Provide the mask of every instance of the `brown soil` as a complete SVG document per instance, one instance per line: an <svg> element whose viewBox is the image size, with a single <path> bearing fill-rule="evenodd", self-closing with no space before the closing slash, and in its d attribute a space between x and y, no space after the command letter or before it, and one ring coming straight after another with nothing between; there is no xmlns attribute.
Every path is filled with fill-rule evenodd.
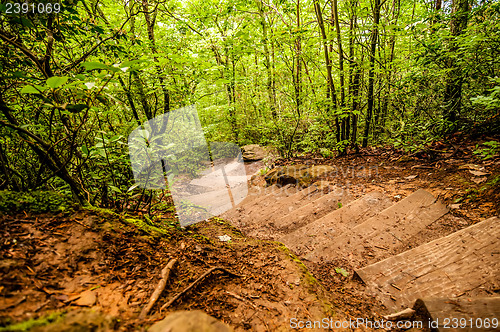
<svg viewBox="0 0 500 332"><path fill-rule="evenodd" d="M373 190L381 191L396 202L421 188L426 189L451 208L449 213L410 239L409 244L396 250L396 254L441 237L488 218L500 214L500 156L485 160L473 155L474 148L479 142L462 142L441 146L443 154L432 154L418 153L410 157L399 151L389 148L368 149L355 154L328 160L307 156L278 161L275 165L303 164L310 165L323 164L334 166L338 172L323 179L334 183L355 199ZM366 294L361 283L352 279L354 269L353 262L347 257L339 257L329 263L316 263L304 261L304 263L327 290L330 300L334 307L340 308L349 317L355 318L360 317L375 319L388 312L376 299ZM336 268L342 268L350 274L348 278L336 272ZM488 175L478 177L472 173L479 169Z"/></svg>
<svg viewBox="0 0 500 332"><path fill-rule="evenodd" d="M182 229L165 221L158 225L164 234L160 234L153 228L107 212L85 210L64 215L0 215L1 230L0 249L0 327L46 316L50 313L67 313L60 320L67 325L54 325L53 331L74 331L76 326L83 326L83 330L104 331L108 330L131 331L143 330L173 310L200 309L234 327L236 331L270 331L289 330L290 318L309 318L333 317L337 320L357 318L379 319L386 310L376 299L365 294L363 285L352 279L353 266L347 257L339 257L329 264L302 263L279 243L249 238L225 222L217 218ZM392 149L363 150L361 154L326 160L310 156L277 161L275 165L294 164L327 164L337 167L339 173L323 178L335 183L355 199L372 190L382 191L396 202L420 188L425 188L452 207L451 213L417 235L409 246L434 239L500 213L500 161L498 157L485 161L471 155L476 143L464 144L455 149L440 148L449 152L443 155L419 154L409 157ZM162 296L145 321L137 318L159 281L160 272L171 257L179 260ZM222 266L238 276L215 272L162 313L158 311L162 305L213 266ZM472 174L477 168L488 175L479 177ZM225 235L231 236L231 242L222 242L218 237ZM349 273L348 278L335 271L341 267Z"/></svg>
<svg viewBox="0 0 500 332"><path fill-rule="evenodd" d="M0 249L1 260L0 273L2 280L0 306L0 324L6 325L32 318L42 317L52 312L68 312L69 321L78 320L81 326L98 326L100 330L137 330L163 318L168 311L200 309L232 326L235 330L268 331L287 330L291 316L299 318L332 316L337 314L327 302L321 287L300 262L279 243L263 242L247 238L226 223L218 219L200 223L184 230L172 227L162 236L126 223L119 217L86 211L66 216L1 216L3 238ZM167 264L168 259L175 257L179 261L160 301L155 306L147 320L141 322L137 317L158 283L161 269ZM220 266L240 276L229 276L222 273L214 273L161 314L158 308L213 266ZM106 315L106 319L81 309L88 306ZM96 294L95 302L86 303L88 292ZM230 235L231 242L221 242L217 236ZM51 331L61 331L60 325Z"/></svg>

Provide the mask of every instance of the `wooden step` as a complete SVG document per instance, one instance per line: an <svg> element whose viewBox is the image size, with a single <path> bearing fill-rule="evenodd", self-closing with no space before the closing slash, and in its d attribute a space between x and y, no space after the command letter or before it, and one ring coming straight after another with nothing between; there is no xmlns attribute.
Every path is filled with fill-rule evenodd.
<svg viewBox="0 0 500 332"><path fill-rule="evenodd" d="M270 222L269 226L273 234L273 239L278 239L287 234L322 217L335 210L341 206L347 204L351 199L342 188L335 188L334 190L309 203L282 216Z"/></svg>
<svg viewBox="0 0 500 332"><path fill-rule="evenodd" d="M264 239L274 239L274 234L270 225L274 220L284 215L290 214L297 209L319 198L324 195L322 191L318 189L315 185L313 185L289 196L280 197L269 206L268 207L259 209L247 214L244 218L245 222L248 227L244 230L247 235L258 237Z"/></svg>
<svg viewBox="0 0 500 332"><path fill-rule="evenodd" d="M284 198L294 194L301 190L297 187L292 185L288 185L283 187L271 190L268 194L241 205L221 215L221 218L228 220L235 226L241 230L246 227L250 227L253 223L253 221L247 217L259 212L271 209L274 204Z"/></svg>
<svg viewBox="0 0 500 332"><path fill-rule="evenodd" d="M377 295L387 308L395 311L410 306L417 298L434 297L456 297L469 294L480 287L487 285L498 285L500 278L500 218L494 217L444 237L355 271L356 276L360 278L367 286L367 291Z"/></svg>
<svg viewBox="0 0 500 332"><path fill-rule="evenodd" d="M263 218L270 221L277 219L287 214L291 213L297 209L319 198L325 194L314 185L311 186L300 191L293 195L284 198L279 200L273 205L271 210L263 211L259 211L258 215Z"/></svg>
<svg viewBox="0 0 500 332"><path fill-rule="evenodd" d="M342 233L338 233L324 246L305 256L308 259L313 258L329 261L341 255L352 254L351 262L353 266L358 267L380 260L391 255L394 249L407 242L409 238L421 231L448 212L446 206L435 199L433 195L424 190L420 189L404 199L349 230Z"/></svg>
<svg viewBox="0 0 500 332"><path fill-rule="evenodd" d="M278 240L300 256L319 248L329 245L332 237L354 227L368 218L376 214L392 205L392 201L386 196L379 192L370 192L362 197L298 229L293 232L282 237ZM311 257L313 261L316 259Z"/></svg>
<svg viewBox="0 0 500 332"><path fill-rule="evenodd" d="M221 218L229 220L238 216L243 207L247 206L251 206L254 204L258 204L259 201L265 199L267 195L277 192L281 189L278 186L274 185L269 187L260 187L256 186L249 189L247 195L236 207L229 210L219 216Z"/></svg>
<svg viewBox="0 0 500 332"><path fill-rule="evenodd" d="M413 308L421 319L424 328L434 331L496 331L500 331L500 297L457 298L426 298L417 300Z"/></svg>

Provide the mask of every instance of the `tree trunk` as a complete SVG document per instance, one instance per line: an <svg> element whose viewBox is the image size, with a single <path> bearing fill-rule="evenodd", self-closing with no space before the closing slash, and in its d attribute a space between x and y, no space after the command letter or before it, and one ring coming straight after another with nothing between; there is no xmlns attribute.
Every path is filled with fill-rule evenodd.
<svg viewBox="0 0 500 332"><path fill-rule="evenodd" d="M296 111L299 119L301 115L302 89L302 80L301 69L302 71L301 62L301 38L299 33L295 40L295 60L294 58L295 66L295 72L294 79L296 107ZM296 26L298 32L301 26L300 19L300 0L297 0L296 7Z"/></svg>
<svg viewBox="0 0 500 332"><path fill-rule="evenodd" d="M265 64L267 75L267 88L269 104L271 111L272 117L275 121L277 117L276 106L276 98L275 89L273 89L273 69L271 66L271 57L268 44L268 29L267 25L266 18L263 8L262 0L256 0L257 5L260 18L260 22L262 29L262 42L264 50L264 56Z"/></svg>
<svg viewBox="0 0 500 332"><path fill-rule="evenodd" d="M364 132L362 146L365 147L368 145L368 137L373 114L374 96L375 67L375 57L378 35L378 27L380 16L380 0L374 0L373 14L374 18L373 26L371 34L370 47L369 73L368 84L367 109L367 115L366 115Z"/></svg>
<svg viewBox="0 0 500 332"><path fill-rule="evenodd" d="M340 80L340 98L341 96L340 105L341 109L344 110L345 104L345 94L344 71L344 56L342 46L341 33L338 12L338 7L337 0L331 0L333 21L334 21L336 33L338 48L339 60L339 64L340 74L339 72ZM347 139L349 135L348 131L349 117L345 117L347 118L342 118L342 131L341 140Z"/></svg>
<svg viewBox="0 0 500 332"><path fill-rule="evenodd" d="M322 14L321 7L318 0L314 0L314 7L322 39L323 46L327 72L327 98L329 101L329 113L332 114L334 109L337 109L338 106L337 97L332 75L332 64L329 55L327 39ZM336 118L336 136L337 142L341 141L340 133L341 131L340 125L337 116Z"/></svg>
<svg viewBox="0 0 500 332"><path fill-rule="evenodd" d="M382 110L381 127L384 129L388 111L388 106L390 99L392 87L393 62L395 55L395 51L396 35L393 31L393 33L390 37L389 44L390 49L390 53L389 62L387 66L387 87L382 106ZM393 13L392 24L397 24L400 12L400 0L393 0Z"/></svg>
<svg viewBox="0 0 500 332"><path fill-rule="evenodd" d="M350 7L351 11L349 19L349 94L351 102L350 115L352 122L352 129L350 144L353 147L357 148L356 139L357 141L357 124L358 116L356 113L358 106L359 83L360 77L360 70L355 58L354 40L355 34L355 27L357 24L356 12L357 4L357 0L350 0Z"/></svg>
<svg viewBox="0 0 500 332"><path fill-rule="evenodd" d="M142 0L142 2L148 35L150 42L150 47L153 54L154 54L153 59L158 63L158 59L156 55L157 51L156 47L156 43L154 33L154 29L156 18L156 11L152 18L147 10L149 10L148 5L148 0ZM160 84L161 90L162 88L164 102L163 107L163 113L167 113L170 109L170 96L165 83L165 78L161 68L157 64L156 69L157 73ZM153 117L157 115L153 114Z"/></svg>
<svg viewBox="0 0 500 332"><path fill-rule="evenodd" d="M462 88L462 75L461 68L456 63L452 55L448 60L447 66L449 70L446 79L446 86L444 96L444 108L445 106L444 119L449 122L455 123L461 108ZM458 51L457 38L467 28L469 8L468 0L454 0L452 6L452 17L450 23L450 30L451 36L449 53L454 53ZM456 126L454 124L452 131L456 130Z"/></svg>

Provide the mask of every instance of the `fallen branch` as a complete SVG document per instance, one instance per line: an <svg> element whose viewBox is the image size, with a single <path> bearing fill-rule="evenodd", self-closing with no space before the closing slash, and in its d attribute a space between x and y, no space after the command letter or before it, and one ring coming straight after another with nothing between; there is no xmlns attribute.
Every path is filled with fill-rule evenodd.
<svg viewBox="0 0 500 332"><path fill-rule="evenodd" d="M255 305L251 302L244 298L238 295L237 294L226 290L226 293L243 302L250 304L253 308L257 309L256 305Z"/></svg>
<svg viewBox="0 0 500 332"><path fill-rule="evenodd" d="M415 313L416 311L410 308L407 308L407 309L400 311L400 312L384 316L382 317L386 320L390 321L403 320L411 318Z"/></svg>
<svg viewBox="0 0 500 332"><path fill-rule="evenodd" d="M213 272L218 271L218 270L224 272L229 275L237 277L243 277L241 276L233 273L221 267L212 267L182 291L175 296L161 307L160 310L161 311L167 308L171 305L178 299L194 287L205 278Z"/></svg>
<svg viewBox="0 0 500 332"><path fill-rule="evenodd" d="M161 278L147 305L144 307L139 316L139 319L144 319L157 301L164 289L169 278L171 269L173 268L177 261L176 259L171 259L166 266L161 272Z"/></svg>

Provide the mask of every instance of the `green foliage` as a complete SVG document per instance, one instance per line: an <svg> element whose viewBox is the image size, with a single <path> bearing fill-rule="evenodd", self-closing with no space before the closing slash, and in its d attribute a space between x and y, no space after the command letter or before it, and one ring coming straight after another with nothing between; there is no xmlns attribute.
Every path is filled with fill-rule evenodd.
<svg viewBox="0 0 500 332"><path fill-rule="evenodd" d="M36 319L32 319L4 327L0 327L0 332L8 331L13 332L29 331L34 328L47 325L55 322L59 320L64 316L64 312L53 312Z"/></svg>
<svg viewBox="0 0 500 332"><path fill-rule="evenodd" d="M56 192L50 191L13 192L8 190L0 191L0 212L8 213L13 212L23 212L41 213L48 212L63 212L76 207L71 197L64 196Z"/></svg>
<svg viewBox="0 0 500 332"><path fill-rule="evenodd" d="M500 78L494 78L496 79L491 79L491 82L496 85L488 91L490 95L473 97L471 99L472 104L477 107L482 107L487 110L500 110Z"/></svg>
<svg viewBox="0 0 500 332"><path fill-rule="evenodd" d="M496 141L490 141L480 144L485 147L480 149L478 144L473 152L474 155L478 155L484 160L490 159L491 158L497 155L500 151L500 142Z"/></svg>
<svg viewBox="0 0 500 332"><path fill-rule="evenodd" d="M340 274L345 277L348 277L349 275L349 274L346 270L342 268L336 267L335 270L336 273Z"/></svg>
<svg viewBox="0 0 500 332"><path fill-rule="evenodd" d="M147 0L147 12L132 2L125 4L104 0L96 7L77 1L62 0L63 11L50 17L43 15L0 16L0 36L2 40L0 92L0 190L29 191L50 188L98 206L126 209L138 209L152 204L155 194L134 188L126 138L139 125L173 109L196 104L207 141L234 142L239 144L258 143L275 147L283 157L304 153L318 154L328 158L357 144L369 124L368 139L373 144L392 144L410 153L456 129L466 131L496 120L500 105L500 47L500 4L488 2L472 5L467 17L469 21L462 33L455 34L451 26L457 16L446 9L437 11L418 1L382 2L375 57L373 118L367 123L367 108L370 35L373 30L373 5L368 1L339 3L340 39L348 59L344 59L343 88L335 31L325 16L327 40L336 40L329 52L333 73L336 107L328 83L322 41L316 22L316 14L310 2L275 2L272 8L257 1L204 0L174 1L159 5L157 1ZM179 166L159 176L183 173L196 174L204 165L193 163L200 155L178 153L167 156ZM461 103L454 120L447 119L446 90L453 85L460 85ZM477 149L477 154L486 159L499 151L497 146L485 145ZM357 25L348 24L355 16ZM485 130L500 130L493 126Z"/></svg>

